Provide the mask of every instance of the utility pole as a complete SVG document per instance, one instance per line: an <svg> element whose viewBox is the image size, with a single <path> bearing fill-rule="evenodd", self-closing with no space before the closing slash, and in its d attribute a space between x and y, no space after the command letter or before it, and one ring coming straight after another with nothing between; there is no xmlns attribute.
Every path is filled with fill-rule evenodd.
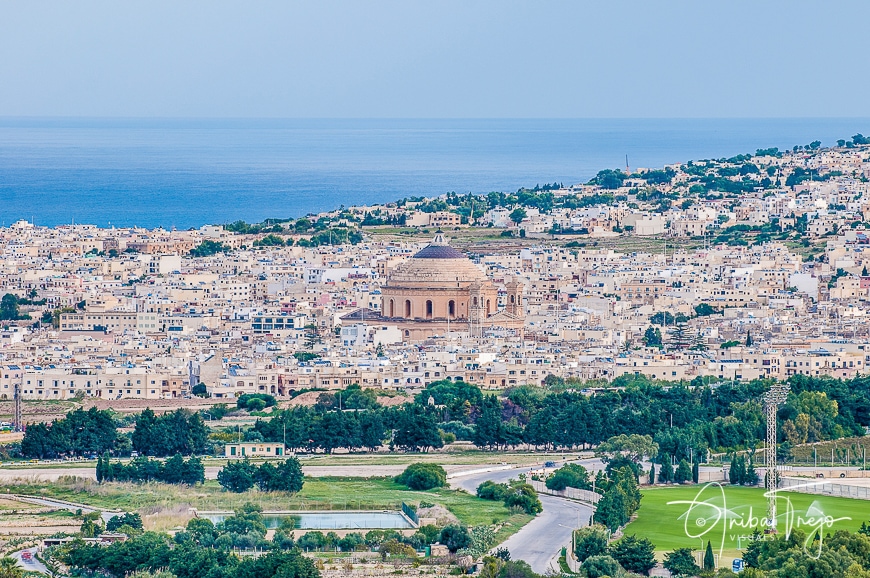
<svg viewBox="0 0 870 578"><path fill-rule="evenodd" d="M14 387L14 424L15 430L20 432L24 430L23 418L21 385L17 383Z"/></svg>
<svg viewBox="0 0 870 578"><path fill-rule="evenodd" d="M791 386L786 383L776 383L764 394L764 406L767 424L765 461L766 469L765 488L768 496L767 515L768 527L764 533L777 533L776 492L778 486L777 479L777 407L786 401Z"/></svg>

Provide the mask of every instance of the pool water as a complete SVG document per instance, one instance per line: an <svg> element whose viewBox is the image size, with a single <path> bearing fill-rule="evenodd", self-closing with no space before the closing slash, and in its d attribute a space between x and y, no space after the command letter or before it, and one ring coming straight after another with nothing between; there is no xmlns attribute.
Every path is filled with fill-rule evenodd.
<svg viewBox="0 0 870 578"><path fill-rule="evenodd" d="M265 526L269 529L275 529L281 526L284 520L288 518L294 519L294 529L319 530L359 529L403 529L415 527L402 514L395 512L306 512L302 513L273 514L263 513ZM217 525L232 514L199 514L201 518L208 519Z"/></svg>

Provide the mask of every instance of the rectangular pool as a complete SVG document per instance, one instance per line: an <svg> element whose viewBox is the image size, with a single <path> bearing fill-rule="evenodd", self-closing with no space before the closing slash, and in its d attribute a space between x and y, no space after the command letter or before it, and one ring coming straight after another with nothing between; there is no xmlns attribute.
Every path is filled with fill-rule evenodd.
<svg viewBox="0 0 870 578"><path fill-rule="evenodd" d="M406 517L397 512L303 512L299 513L264 513L263 517L267 528L274 529L281 526L285 519L289 518L293 520L295 529L315 530L384 529L405 529L414 527ZM233 515L229 514L201 513L199 517L209 520L216 524Z"/></svg>

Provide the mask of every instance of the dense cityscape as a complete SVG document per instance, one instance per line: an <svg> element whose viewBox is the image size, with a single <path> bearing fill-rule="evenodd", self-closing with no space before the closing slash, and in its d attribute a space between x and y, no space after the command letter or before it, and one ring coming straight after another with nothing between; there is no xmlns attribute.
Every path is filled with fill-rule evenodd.
<svg viewBox="0 0 870 578"><path fill-rule="evenodd" d="M870 539L865 435L870 424L867 351L870 279L870 142L859 133L833 147L809 144L649 169L604 169L586 184L556 183L484 195L451 193L257 223L212 224L185 231L69 225L43 228L23 219L0 231L0 397L4 414L0 481L7 490L0 526L13 577L20 567L51 576L333 576L475 572L487 577L552 575L867 576ZM723 509L740 521L717 537L680 520L703 509L698 526L719 524ZM773 505L787 489L788 505Z"/></svg>

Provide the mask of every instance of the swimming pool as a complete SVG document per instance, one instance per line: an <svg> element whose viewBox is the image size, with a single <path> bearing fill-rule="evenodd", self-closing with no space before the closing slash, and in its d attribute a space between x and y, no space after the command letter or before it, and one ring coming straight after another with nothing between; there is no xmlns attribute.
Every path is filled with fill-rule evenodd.
<svg viewBox="0 0 870 578"><path fill-rule="evenodd" d="M405 529L415 527L404 515L398 512L380 511L365 511L363 512L304 512L264 513L263 518L267 528L272 529L280 527L286 518L294 520L293 529L328 530L351 529ZM208 519L216 524L233 515L229 513L199 513L198 517Z"/></svg>

